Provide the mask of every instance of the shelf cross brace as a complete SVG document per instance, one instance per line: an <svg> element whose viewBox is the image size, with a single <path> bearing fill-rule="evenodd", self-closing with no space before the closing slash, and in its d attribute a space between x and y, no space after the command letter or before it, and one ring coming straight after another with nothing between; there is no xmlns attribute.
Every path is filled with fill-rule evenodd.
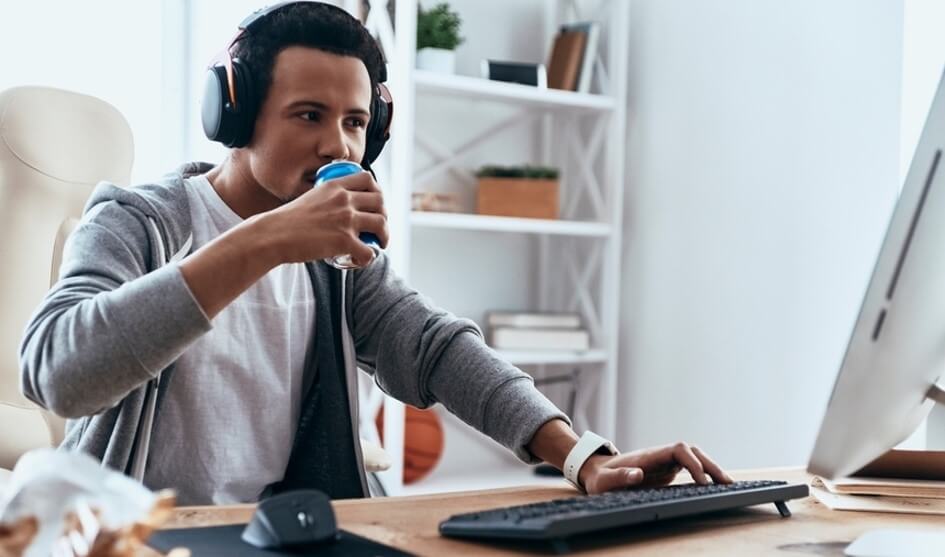
<svg viewBox="0 0 945 557"><path fill-rule="evenodd" d="M389 0L368 0L369 10L364 26L378 39L385 54L394 52L395 46L395 36L392 23L389 16L388 9Z"/></svg>
<svg viewBox="0 0 945 557"><path fill-rule="evenodd" d="M602 194L602 186L594 172L594 165L601 152L601 146L605 132L605 120L597 117L589 138L582 147L581 139L575 134L570 134L569 141L569 146L578 166L577 170L580 178L577 182L581 185L580 192L586 193L593 209L595 220L606 220L607 212ZM578 194L570 197L570 202L563 215L570 216L575 214L579 202L582 196Z"/></svg>
<svg viewBox="0 0 945 557"><path fill-rule="evenodd" d="M538 116L533 113L526 113L524 117L521 113L516 113L498 122L479 133L455 149L450 150L432 141L427 141L417 133L417 138L425 149L439 158L436 162L417 172L414 178L416 183L421 183L431 179L438 174L453 168L459 169L457 162L462 156L486 141L493 139L495 135L514 127L531 123ZM469 171L462 168L463 176L472 175Z"/></svg>
<svg viewBox="0 0 945 557"><path fill-rule="evenodd" d="M592 338L597 339L602 338L602 322L590 291L589 284L594 272L600 261L602 250L600 243L596 243L589 251L588 259L582 270L578 270L578 257L565 258L568 275L574 286L574 293L570 303L569 311L573 311L580 308L588 323ZM576 249L575 253L582 251Z"/></svg>

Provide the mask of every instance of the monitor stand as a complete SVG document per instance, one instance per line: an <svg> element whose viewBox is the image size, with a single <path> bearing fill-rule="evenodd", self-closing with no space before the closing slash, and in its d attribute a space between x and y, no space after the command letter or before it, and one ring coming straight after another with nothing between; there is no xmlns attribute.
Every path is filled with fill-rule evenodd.
<svg viewBox="0 0 945 557"><path fill-rule="evenodd" d="M932 385L929 389L926 394L926 398L930 399L941 405L945 405L945 389L937 383Z"/></svg>
<svg viewBox="0 0 945 557"><path fill-rule="evenodd" d="M850 476L916 480L945 481L945 451L936 450L892 449L854 473ZM945 388L938 384L933 384L926 393L926 397L945 407Z"/></svg>

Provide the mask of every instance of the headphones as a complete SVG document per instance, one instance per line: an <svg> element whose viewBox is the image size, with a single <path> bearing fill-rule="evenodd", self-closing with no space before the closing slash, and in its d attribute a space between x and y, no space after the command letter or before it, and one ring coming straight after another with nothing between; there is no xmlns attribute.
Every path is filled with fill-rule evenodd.
<svg viewBox="0 0 945 557"><path fill-rule="evenodd" d="M210 140L222 143L228 147L242 147L248 144L252 135L259 106L252 74L248 67L238 58L232 58L231 50L236 42L251 32L253 28L272 13L288 5L303 3L298 1L289 1L280 3L255 11L241 22L237 32L223 51L215 57L208 67L201 111L203 130ZM361 165L369 168L379 155L390 136L390 130L393 114L393 102L390 92L384 84L387 80L386 67L382 64L378 84L372 93L370 118L366 131L366 146ZM351 17L345 10L324 3L329 8L338 10Z"/></svg>

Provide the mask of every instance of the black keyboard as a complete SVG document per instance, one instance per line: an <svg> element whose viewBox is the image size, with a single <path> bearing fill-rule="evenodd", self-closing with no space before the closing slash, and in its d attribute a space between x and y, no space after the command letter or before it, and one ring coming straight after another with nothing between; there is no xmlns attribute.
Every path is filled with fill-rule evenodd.
<svg viewBox="0 0 945 557"><path fill-rule="evenodd" d="M451 516L439 525L440 534L451 537L519 540L561 540L577 535L646 522L774 502L783 517L791 516L785 501L808 496L808 487L804 484L788 484L782 481L740 481L730 484L687 484L645 489L636 489L581 496L525 505L507 507Z"/></svg>

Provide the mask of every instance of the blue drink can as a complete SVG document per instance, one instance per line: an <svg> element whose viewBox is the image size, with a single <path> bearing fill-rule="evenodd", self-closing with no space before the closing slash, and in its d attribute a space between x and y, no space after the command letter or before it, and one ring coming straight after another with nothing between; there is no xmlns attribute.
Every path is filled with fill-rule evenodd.
<svg viewBox="0 0 945 557"><path fill-rule="evenodd" d="M350 161L342 160L336 160L321 167L316 173L313 187L316 187L328 181L354 174L364 170L359 164ZM359 267L354 262L349 254L335 256L327 259L326 262L338 269L354 269ZM379 240L375 234L368 232L361 232L358 237L362 242L371 247L376 252L380 251Z"/></svg>

